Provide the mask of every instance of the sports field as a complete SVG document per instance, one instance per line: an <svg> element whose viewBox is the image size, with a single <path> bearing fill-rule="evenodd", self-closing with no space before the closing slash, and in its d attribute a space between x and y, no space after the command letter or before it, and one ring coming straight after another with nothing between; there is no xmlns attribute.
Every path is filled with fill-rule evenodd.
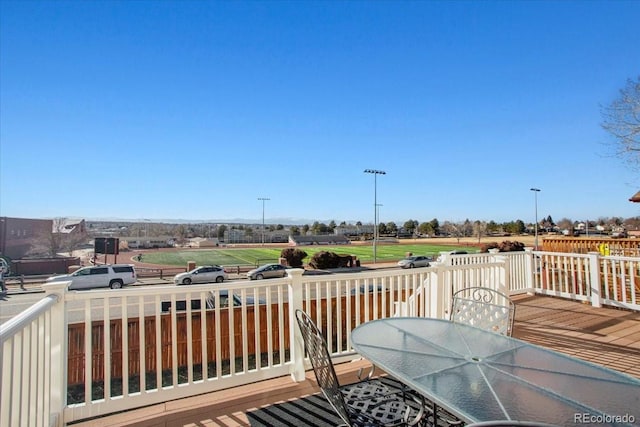
<svg viewBox="0 0 640 427"><path fill-rule="evenodd" d="M143 263L178 266L185 266L190 260L199 265L257 265L278 261L282 249L289 246L284 245L280 247L227 248L205 249L193 249L172 251L146 252L143 256ZM466 246L437 245L427 244L414 244L406 245L377 245L377 262L384 262L396 261L404 258L407 252L411 252L415 255L428 255L437 256L442 251L465 250L471 253L476 252L478 248ZM361 262L373 262L373 249L371 245L364 246L360 245L343 246L316 246L298 247L309 255L303 260L306 264L316 252L329 251L344 255L356 255Z"/></svg>

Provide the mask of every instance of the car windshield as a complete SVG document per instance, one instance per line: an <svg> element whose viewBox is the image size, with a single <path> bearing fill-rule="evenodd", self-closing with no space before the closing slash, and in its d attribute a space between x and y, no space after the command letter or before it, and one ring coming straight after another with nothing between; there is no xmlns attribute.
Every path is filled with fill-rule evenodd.
<svg viewBox="0 0 640 427"><path fill-rule="evenodd" d="M91 269L90 267L86 268L83 268L78 270L71 275L73 276L79 276L90 275Z"/></svg>

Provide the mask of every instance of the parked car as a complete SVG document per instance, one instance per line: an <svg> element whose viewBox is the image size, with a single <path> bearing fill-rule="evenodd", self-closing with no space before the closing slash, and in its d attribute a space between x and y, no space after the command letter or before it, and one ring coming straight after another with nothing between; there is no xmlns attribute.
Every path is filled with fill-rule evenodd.
<svg viewBox="0 0 640 427"><path fill-rule="evenodd" d="M468 254L468 252L464 250L453 250L455 251L451 251L447 254L452 255L457 255L464 254ZM442 262L442 260L443 256L441 255L437 257L437 262Z"/></svg>
<svg viewBox="0 0 640 427"><path fill-rule="evenodd" d="M70 281L69 290L89 289L108 287L112 289L118 289L133 283L137 280L136 272L134 266L129 264L116 264L110 265L106 264L104 265L90 266L81 268L70 274L49 277L46 281L48 283L66 281Z"/></svg>
<svg viewBox="0 0 640 427"><path fill-rule="evenodd" d="M229 301L229 294L228 290L219 290L220 300L220 308L227 308L230 306ZM215 298L216 296L214 292L209 292L209 293L205 301L206 309L215 309ZM187 305L187 300L180 300L176 302L176 311L186 311ZM201 310L201 299L191 299L190 301L192 310ZM171 311L172 306L171 301L165 301L161 302L161 312L166 312ZM231 298L232 298L234 307L242 305L242 300L237 293L233 293ZM245 300L247 306L252 306L256 304L255 298L248 296ZM266 304L266 300L259 299L257 304Z"/></svg>
<svg viewBox="0 0 640 427"><path fill-rule="evenodd" d="M200 266L188 272L177 274L174 278L174 283L177 285L189 285L193 283L209 283L213 282L220 283L228 279L228 275L221 266L215 265L209 266Z"/></svg>
<svg viewBox="0 0 640 427"><path fill-rule="evenodd" d="M433 258L428 256L411 256L397 262L398 265L403 268L426 267L428 267L433 260Z"/></svg>
<svg viewBox="0 0 640 427"><path fill-rule="evenodd" d="M252 280L257 280L271 278L279 278L287 276L287 269L292 268L281 264L266 264L255 269L251 270L247 273L247 277Z"/></svg>

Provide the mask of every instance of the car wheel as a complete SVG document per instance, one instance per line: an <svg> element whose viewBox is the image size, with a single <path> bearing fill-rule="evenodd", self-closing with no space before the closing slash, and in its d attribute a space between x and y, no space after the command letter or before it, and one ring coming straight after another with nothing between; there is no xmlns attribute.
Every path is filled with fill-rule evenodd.
<svg viewBox="0 0 640 427"><path fill-rule="evenodd" d="M113 280L110 284L110 288L113 289L118 289L122 288L123 284L122 281L118 280Z"/></svg>
<svg viewBox="0 0 640 427"><path fill-rule="evenodd" d="M182 283L185 285L190 285L192 282L193 281L189 278L185 278Z"/></svg>
<svg viewBox="0 0 640 427"><path fill-rule="evenodd" d="M222 276L217 276L215 281L217 282L215 283L222 283L224 281L224 277Z"/></svg>
<svg viewBox="0 0 640 427"><path fill-rule="evenodd" d="M414 264L409 264L409 268L414 268L415 267Z"/></svg>
<svg viewBox="0 0 640 427"><path fill-rule="evenodd" d="M264 276L262 274L258 274L257 276L256 274L256 279L259 280L264 279Z"/></svg>

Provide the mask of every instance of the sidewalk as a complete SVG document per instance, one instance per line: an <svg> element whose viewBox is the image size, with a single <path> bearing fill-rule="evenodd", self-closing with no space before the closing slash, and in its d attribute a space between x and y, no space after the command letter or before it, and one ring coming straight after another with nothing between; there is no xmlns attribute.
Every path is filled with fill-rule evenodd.
<svg viewBox="0 0 640 427"><path fill-rule="evenodd" d="M43 292L41 285L45 279L26 279L22 277L4 277L4 285L7 291L1 291L0 295L5 295L24 294L38 292ZM35 283L37 283L37 286L31 286Z"/></svg>

